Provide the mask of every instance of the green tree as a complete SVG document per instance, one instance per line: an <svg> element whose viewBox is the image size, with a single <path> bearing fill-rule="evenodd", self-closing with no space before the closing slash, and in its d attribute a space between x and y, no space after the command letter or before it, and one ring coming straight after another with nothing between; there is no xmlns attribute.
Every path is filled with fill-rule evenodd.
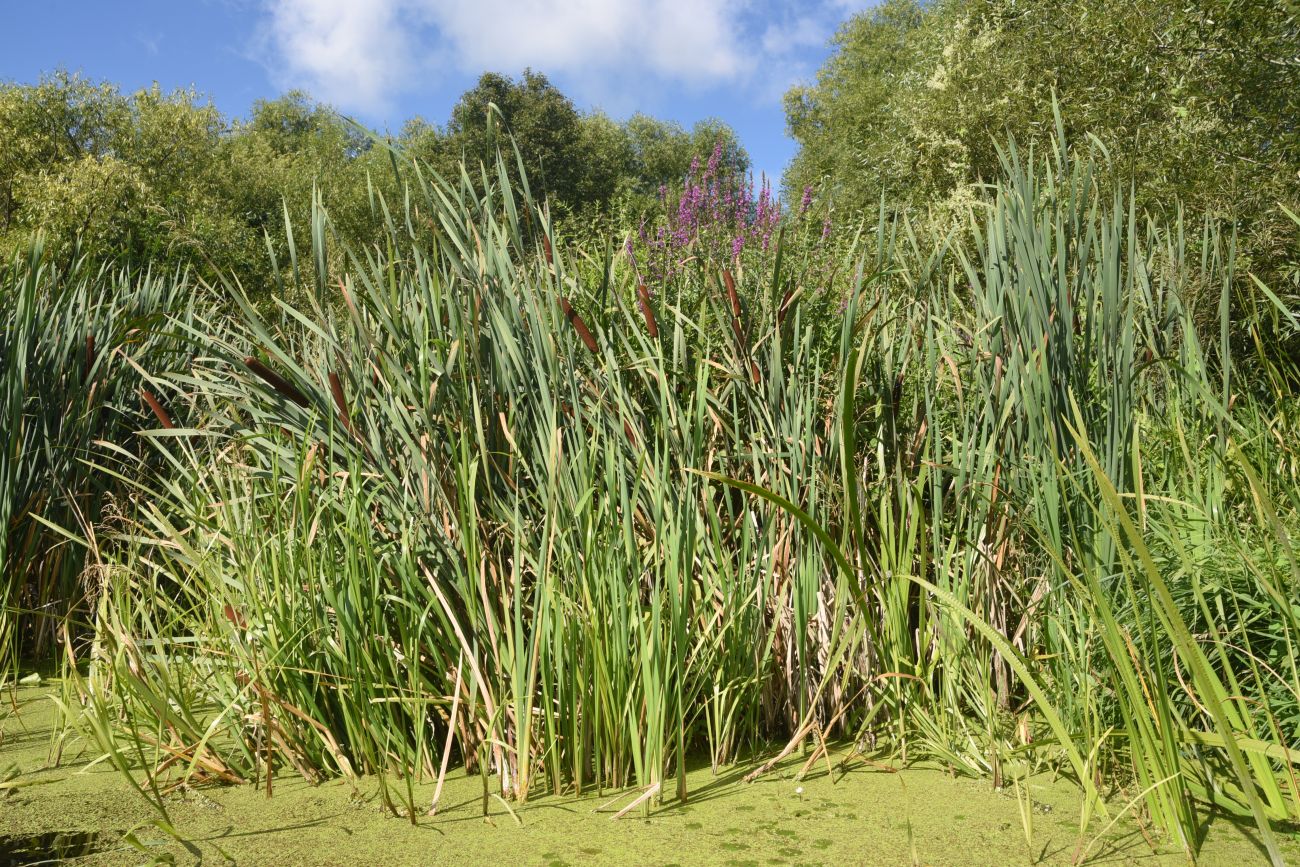
<svg viewBox="0 0 1300 867"><path fill-rule="evenodd" d="M530 186L539 199L547 197L575 205L583 204L579 194L583 171L581 160L582 129L580 115L571 100L562 93L542 73L526 70L518 81L497 73L484 73L473 88L465 92L453 108L447 126L441 162L446 166L463 158L472 164L495 159L495 148L506 141L496 135L496 125L489 129L489 105L495 105L500 112L499 122L514 139L527 171ZM517 171L512 161L506 161L513 181L518 182Z"/></svg>
<svg viewBox="0 0 1300 867"><path fill-rule="evenodd" d="M626 129L603 112L597 111L582 117L580 121L580 139L578 146L583 171L577 182L575 197L577 202L587 205L606 205L629 188L634 183L635 153Z"/></svg>
<svg viewBox="0 0 1300 867"><path fill-rule="evenodd" d="M382 217L381 197L393 204L402 197L408 161L393 159L389 148L372 147L373 139L300 90L254 104L248 118L230 120L192 89L165 93L157 85L126 96L113 85L58 71L34 85L0 84L0 242L22 243L35 232L43 231L56 247L86 251L98 259L164 268L189 267L214 286L232 274L255 295L280 285L272 263L287 264L286 218L300 233L308 224L314 196L327 204L335 230L363 244ZM694 159L706 160L720 142L725 167L743 173L749 162L732 129L716 120L703 121L690 130L639 114L623 124L599 111L583 114L541 74L527 70L518 81L489 72L458 100L444 128L418 118L407 123L396 140L407 157L426 162L446 175L464 158L475 164L507 139L489 134L488 104L499 107L502 130L517 141L535 193L549 196L570 225L618 232L656 206L658 188L682 180Z"/></svg>
<svg viewBox="0 0 1300 867"><path fill-rule="evenodd" d="M1295 202L1300 161L1300 10L1297 0L1210 0L1189 4L1166 0L948 0L932 4L890 0L848 22L835 38L835 51L812 86L791 91L786 98L788 126L801 148L784 180L788 191L819 183L849 209L873 208L881 195L919 208L942 204L959 211L998 170L997 146L1013 137L1021 147L1044 151L1055 132L1051 102L1058 100L1071 142L1096 136L1110 154L1113 177L1136 184L1139 207L1171 210L1180 201L1195 215L1236 220L1247 265L1268 271L1280 260L1289 232L1278 202Z"/></svg>
<svg viewBox="0 0 1300 867"><path fill-rule="evenodd" d="M7 84L0 87L0 211L0 239L21 243L40 230L60 249L80 249L96 258L159 268L192 267L213 284L219 274L234 274L253 292L273 285L264 243L268 237L282 246L285 204L297 225L304 225L314 189L319 183L341 226L360 235L369 225L367 141L329 111L299 92L255 104L250 120L231 125L212 104L190 89L166 93L155 85L126 97L113 85L58 71L34 85ZM391 168L386 165L379 185L392 193Z"/></svg>
<svg viewBox="0 0 1300 867"><path fill-rule="evenodd" d="M316 102L305 92L296 90L276 99L256 101L246 123L237 124L228 144L234 175L243 187L229 192L249 221L278 240L283 235L286 210L291 224L301 229L309 224L312 196L318 193L329 207L332 221L346 235L362 239L373 223L369 192L372 186L392 200L397 196L391 165L383 149L372 148L370 139L327 106Z"/></svg>
<svg viewBox="0 0 1300 867"><path fill-rule="evenodd" d="M57 176L63 168L88 158L93 160L108 154L130 123L129 104L115 86L105 83L95 84L80 76L60 71L31 86L8 83L0 85L0 234L12 231L19 220L24 198L38 185L34 178Z"/></svg>
<svg viewBox="0 0 1300 867"><path fill-rule="evenodd" d="M518 80L489 72L459 98L445 127L440 129L419 118L407 124L400 137L409 155L429 162L441 172L450 172L463 157L472 163L486 158L505 141L499 134L508 133L517 144L535 195L548 196L564 210L572 212L611 207L617 199L623 211L647 208L661 186L681 181L695 158L706 159L721 141L724 165L731 171L743 174L750 162L733 129L716 119L706 119L687 131L681 125L638 114L620 124L601 111L584 114L543 75L527 69ZM498 107L500 129L489 135L488 104ZM518 182L513 161L508 166L513 181Z"/></svg>
<svg viewBox="0 0 1300 867"><path fill-rule="evenodd" d="M749 170L749 157L731 127L716 118L699 121L689 133L679 124L639 113L633 115L625 124L633 153L634 186L637 192L648 195L655 195L660 187L681 182L695 159L706 161L718 143L722 144L723 156L721 164L728 174L742 175Z"/></svg>
<svg viewBox="0 0 1300 867"><path fill-rule="evenodd" d="M815 85L794 87L785 97L788 132L801 146L784 179L788 199L795 200L808 185L832 195L843 209L859 210L873 207L884 191L894 197L932 194L918 189L919 158L912 145L912 130L908 128L907 106L923 88L926 64L937 54L932 36L923 28L928 16L917 0L888 0L879 7L845 22L832 41L835 51L820 70Z"/></svg>

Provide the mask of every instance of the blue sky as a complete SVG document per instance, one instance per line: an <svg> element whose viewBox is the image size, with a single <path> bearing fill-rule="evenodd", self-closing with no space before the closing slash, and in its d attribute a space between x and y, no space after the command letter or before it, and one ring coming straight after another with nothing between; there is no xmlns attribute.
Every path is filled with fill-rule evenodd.
<svg viewBox="0 0 1300 867"><path fill-rule="evenodd" d="M528 66L545 73L583 109L600 108L621 119L638 110L687 125L713 115L735 126L757 169L777 177L796 149L785 133L781 96L792 84L811 80L829 51L828 41L842 21L867 4L863 0L380 0L46 0L9 4L4 14L6 34L0 65L0 78L27 83L60 66L132 90L157 82L165 89L193 86L229 115L245 115L253 102L298 86L375 128L396 130L412 115L444 123L455 100L485 69L516 75Z"/></svg>

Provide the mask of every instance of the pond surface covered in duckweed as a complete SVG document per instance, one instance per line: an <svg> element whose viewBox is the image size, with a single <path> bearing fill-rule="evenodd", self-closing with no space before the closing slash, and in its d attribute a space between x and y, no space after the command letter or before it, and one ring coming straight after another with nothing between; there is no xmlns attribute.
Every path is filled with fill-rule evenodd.
<svg viewBox="0 0 1300 867"><path fill-rule="evenodd" d="M1031 844L1026 843L1022 804L1012 790L994 791L987 780L957 779L940 770L914 767L892 774L859 763L832 782L823 762L802 781L792 779L802 762L793 759L751 784L740 779L753 765L739 766L714 777L707 767L689 774L689 803L671 801L614 821L611 812L596 812L619 793L537 797L514 808L518 821L495 798L484 821L481 778L450 774L436 816L419 815L415 825L382 809L376 780L354 786L339 779L315 787L287 774L275 782L273 798L250 786L178 791L165 801L178 841L151 823L158 813L81 741L65 742L59 767L49 767L54 707L48 685L18 691L16 714L7 692L0 716L0 773L18 771L0 789L0 867L67 855L80 864L138 864L164 854L183 862L295 865L404 865L458 863L566 865L591 864L861 864L936 865L1069 863L1079 842L1079 793L1069 782L1039 775L1028 782L1033 801ZM1094 863L1186 864L1186 857L1170 846L1156 854L1127 814L1090 849ZM1211 824L1201 864L1263 864L1264 857L1248 826L1221 819ZM1300 840L1282 834L1288 862L1300 862ZM416 803L427 809L434 787L428 783L415 786ZM1095 819L1083 839L1092 842L1106 824ZM630 790L612 809L631 803L637 793Z"/></svg>

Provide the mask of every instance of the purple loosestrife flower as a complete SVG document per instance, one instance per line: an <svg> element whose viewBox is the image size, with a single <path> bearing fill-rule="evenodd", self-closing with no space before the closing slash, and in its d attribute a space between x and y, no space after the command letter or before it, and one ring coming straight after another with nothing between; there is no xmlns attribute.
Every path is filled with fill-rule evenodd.
<svg viewBox="0 0 1300 867"><path fill-rule="evenodd" d="M811 205L812 199L812 186L805 186L802 195L800 209L800 216L806 213Z"/></svg>
<svg viewBox="0 0 1300 867"><path fill-rule="evenodd" d="M704 167L699 156L692 159L689 172L678 182L660 188L661 218L658 225L642 226L639 235L648 276L658 279L670 279L692 261L718 264L741 257L746 247L769 251L774 233L782 223L782 207L767 178L736 174L724 162L725 149L722 141L718 139Z"/></svg>

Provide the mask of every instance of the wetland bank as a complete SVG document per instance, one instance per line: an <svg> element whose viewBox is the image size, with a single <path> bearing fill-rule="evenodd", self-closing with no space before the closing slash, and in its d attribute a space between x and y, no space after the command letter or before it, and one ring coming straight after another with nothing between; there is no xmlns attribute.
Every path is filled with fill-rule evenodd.
<svg viewBox="0 0 1300 867"><path fill-rule="evenodd" d="M159 815L103 762L86 767L96 751L76 738L63 742L59 764L51 766L58 683L17 692L18 715L10 710L0 724L4 761L18 771L6 781L22 786L0 794L0 864L20 865L61 853L79 864L136 864L169 856L183 862L295 865L359 865L375 863L377 853L390 865L476 863L560 865L597 864L850 864L1071 864L1079 842L1077 786L1042 773L1024 783L1032 804L1032 846L1025 841L1024 806L1011 791L994 791L987 780L958 778L938 769L913 768L894 773L853 762L841 771L837 752L834 784L820 761L803 780L794 778L805 760L796 756L753 783L743 783L744 765L714 776L705 764L688 774L692 797L687 804L657 806L614 821L610 814L635 798L635 791L598 813L615 793L541 797L515 809L518 821L497 802L483 819L481 780L458 773L448 778L436 816L425 814L435 786L430 781L415 786L415 801L423 808L414 825L382 808L373 778L353 785L338 779L315 786L289 774L277 781L272 799L254 787L178 790L163 799L175 837L151 824ZM1106 833L1092 828L1082 843L1095 863L1184 864L1186 856L1174 849L1154 856L1136 823L1123 818ZM1214 822L1200 856L1205 864L1250 864L1265 857L1256 838L1242 823ZM1290 858L1300 857L1300 842L1287 849ZM31 845L29 857L19 857L19 843ZM129 831L136 845L122 840Z"/></svg>
<svg viewBox="0 0 1300 867"><path fill-rule="evenodd" d="M1014 151L977 227L991 249L956 252L905 245L884 217L864 247L849 250L857 275L836 317L796 285L774 291L801 272L778 240L768 275L747 268L699 272L653 294L610 259L600 262L549 237L548 210L467 173L428 188L381 249L350 253L337 278L327 255L302 304L270 315L240 295L240 312L216 327L183 281L117 278L114 306L98 306L99 276L62 270L36 247L0 280L21 288L5 338L30 354L19 394L73 452L28 452L81 485L64 521L24 517L39 576L71 575L79 595L60 621L17 611L18 643L57 640L65 737L94 768L59 782L16 789L4 823L42 833L129 829L151 810L176 822L176 837L259 848L332 839L305 859L357 858L370 847L418 861L433 838L465 846L464 855L576 861L583 845L611 858L1004 860L1020 850L1032 862L1130 849L1212 860L1225 827L1282 864L1300 803L1287 720L1295 719L1294 444L1272 404L1290 397L1236 391L1226 343L1198 338L1193 310L1164 259L1183 254L1156 226L1140 231L1122 203L1092 199L1091 161L1059 150L1052 165L1023 163ZM592 793L623 793L644 815L591 816ZM389 820L424 811L430 786L441 786L448 812L411 829ZM978 302L968 308L948 292L957 273ZM832 787L822 767L861 751ZM330 215L316 209L311 236L330 239ZM101 521L76 523L88 503L99 502ZM1231 259L1208 259L1227 287ZM81 827L39 827L79 815ZM412 232L430 212L439 229Z"/></svg>
<svg viewBox="0 0 1300 867"><path fill-rule="evenodd" d="M1290 87L1300 36L1295 5L1240 0L1028 3L1017 0L891 0L848 21L815 85L795 88L785 106L800 148L780 189L754 175L734 129L581 111L542 74L482 75L440 127L419 121L377 136L296 92L231 120L190 92L121 91L68 73L0 87L0 835L0 864L42 849L94 862L374 863L1287 863L1300 825L1300 605L1300 88Z"/></svg>

